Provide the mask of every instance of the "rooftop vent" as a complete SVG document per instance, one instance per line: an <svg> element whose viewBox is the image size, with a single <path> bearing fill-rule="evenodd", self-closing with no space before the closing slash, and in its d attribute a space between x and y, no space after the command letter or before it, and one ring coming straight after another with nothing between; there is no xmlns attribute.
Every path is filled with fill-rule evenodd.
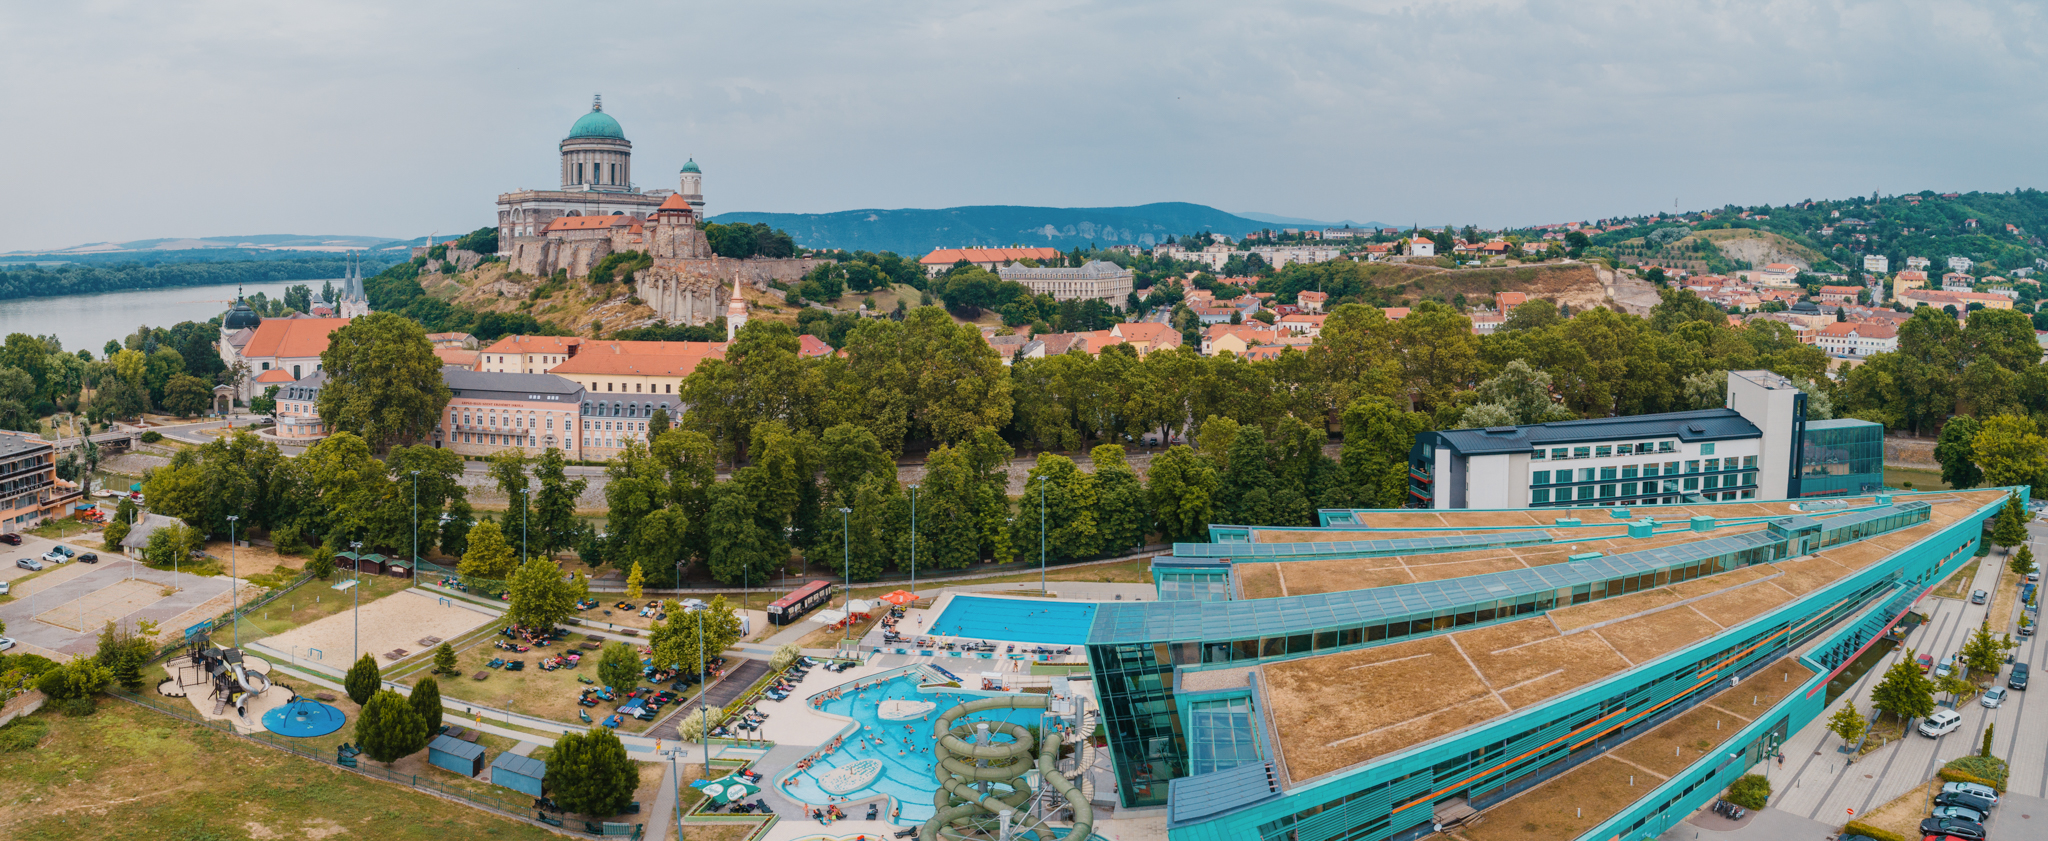
<svg viewBox="0 0 2048 841"><path fill-rule="evenodd" d="M1485 429L1486 434L1493 435L1506 435L1515 433L1519 427L1511 426L1494 426Z"/></svg>
<svg viewBox="0 0 2048 841"><path fill-rule="evenodd" d="M1688 431L1697 434L1703 434L1705 431L1702 425L1696 424L1690 424L1687 428Z"/></svg>

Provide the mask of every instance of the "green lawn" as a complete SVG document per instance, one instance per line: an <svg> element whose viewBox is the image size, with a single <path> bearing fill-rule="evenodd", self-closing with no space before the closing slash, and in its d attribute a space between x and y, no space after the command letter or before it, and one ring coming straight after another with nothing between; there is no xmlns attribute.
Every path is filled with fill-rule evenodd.
<svg viewBox="0 0 2048 841"><path fill-rule="evenodd" d="M313 762L112 699L102 699L98 714L78 719L43 712L31 718L50 729L35 750L0 755L0 836L25 841L67 841L81 838L214 840L347 837L432 841L461 838L550 839L558 837L538 827Z"/></svg>
<svg viewBox="0 0 2048 841"><path fill-rule="evenodd" d="M356 605L356 595L350 591L335 591L331 586L351 573L338 570L330 580L311 580L275 601L256 609L240 622L240 639L244 644L271 636L347 610ZM412 586L410 578L371 575L365 574L361 580L361 601L367 603L399 592Z"/></svg>
<svg viewBox="0 0 2048 841"><path fill-rule="evenodd" d="M1931 470L1886 466L1884 470L1884 481L1887 486L1891 487L1925 491L1938 490L1949 490L1950 486L1942 481L1939 470Z"/></svg>

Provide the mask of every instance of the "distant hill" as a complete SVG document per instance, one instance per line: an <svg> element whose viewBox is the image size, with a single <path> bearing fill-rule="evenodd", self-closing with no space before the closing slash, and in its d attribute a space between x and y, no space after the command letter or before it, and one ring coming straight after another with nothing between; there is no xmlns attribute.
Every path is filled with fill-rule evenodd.
<svg viewBox="0 0 2048 841"><path fill-rule="evenodd" d="M1277 225L1305 228L1382 228L1394 226L1376 222L1357 222L1350 220L1332 222L1255 212L1238 212L1237 216Z"/></svg>
<svg viewBox="0 0 2048 841"><path fill-rule="evenodd" d="M1170 202L1128 207L1094 208L1063 208L1016 206L972 206L936 209L868 209L819 214L738 212L716 215L711 221L722 223L761 223L787 231L797 243L808 248L883 251L919 256L939 247L1053 246L1063 249L1124 244L1153 245L1167 238L1205 231L1237 237L1273 225L1198 204Z"/></svg>
<svg viewBox="0 0 2048 841"><path fill-rule="evenodd" d="M117 254L136 255L151 253L213 249L231 249L247 251L283 251L336 252L367 249L392 243L392 238L350 235L305 235L274 234L258 235L146 239L119 243L107 242L90 243L58 249L8 252L0 257L33 255L37 256L74 257Z"/></svg>

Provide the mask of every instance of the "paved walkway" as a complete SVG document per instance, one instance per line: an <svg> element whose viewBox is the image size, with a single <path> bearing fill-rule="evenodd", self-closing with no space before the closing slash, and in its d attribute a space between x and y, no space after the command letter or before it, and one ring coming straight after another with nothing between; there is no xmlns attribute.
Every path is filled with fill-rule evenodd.
<svg viewBox="0 0 2048 841"><path fill-rule="evenodd" d="M1716 841L1829 841L1837 830L1836 826L1773 808L1755 812L1738 825L1728 828L1730 823L1705 807L1688 819L1659 836L1660 841L1695 841L1700 838Z"/></svg>
<svg viewBox="0 0 2048 841"><path fill-rule="evenodd" d="M56 618L70 620L59 608L89 604L78 601L131 578L152 584L177 587L175 594L157 597L121 617L124 624L144 618L164 622L229 592L233 580L225 576L205 577L148 568L134 561L96 550L102 557L96 565L73 560L13 587L13 601L0 605L0 620L26 650L39 649L64 655L93 653L99 627L109 616L103 616L96 622L90 613L80 613L75 620L85 628L78 630L36 620L37 615L58 610ZM55 543L32 538L8 553L7 567L15 569L12 558L23 556L15 553L33 550L38 556ZM78 548L83 544L66 544Z"/></svg>
<svg viewBox="0 0 2048 841"><path fill-rule="evenodd" d="M1992 711L1969 699L1961 705L1962 727L1942 738L1930 739L1911 733L1846 765L1839 738L1826 731L1826 721L1852 699L1860 713L1871 715L1871 693L1885 671L1911 648L1939 659L1958 652L1967 638L1985 619L1990 606L1968 604L1967 593L1974 589L1992 590L2008 556L1996 550L1980 564L1977 575L1961 600L1926 596L1914 607L1929 620L1864 675L1851 693L1846 693L1803 729L1792 735L1784 749L1787 764L1763 768L1774 790L1773 809L1822 823L1847 821L1849 808L1863 815L1932 778L1942 764L1975 751L1986 724L1996 722L1994 750L2011 761L2011 792L2048 796L2048 701L2028 711L2024 692L2015 692L2003 708ZM2048 654L2030 638L2015 637L2023 642L2014 656L2037 670L2048 668ZM1992 620L1994 634L2011 630L2011 616ZM2048 547L2035 543L2037 557ZM2040 537L2041 528L2029 527Z"/></svg>

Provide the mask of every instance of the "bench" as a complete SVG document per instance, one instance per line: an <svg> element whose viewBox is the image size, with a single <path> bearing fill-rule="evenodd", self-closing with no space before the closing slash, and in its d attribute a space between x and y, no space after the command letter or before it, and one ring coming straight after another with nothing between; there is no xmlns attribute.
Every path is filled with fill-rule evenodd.
<svg viewBox="0 0 2048 841"><path fill-rule="evenodd" d="M418 644L423 648L437 645L443 641L440 637L428 636L418 640Z"/></svg>
<svg viewBox="0 0 2048 841"><path fill-rule="evenodd" d="M400 648L388 652L383 656L394 661L400 660L407 656L409 652L405 649Z"/></svg>
<svg viewBox="0 0 2048 841"><path fill-rule="evenodd" d="M472 679L476 681L482 681L488 678L491 673L487 670L481 670L472 675Z"/></svg>
<svg viewBox="0 0 2048 841"><path fill-rule="evenodd" d="M632 824L609 822L598 824L585 821L585 831L589 834L604 837L628 837L636 839L641 838L644 828L644 824Z"/></svg>

